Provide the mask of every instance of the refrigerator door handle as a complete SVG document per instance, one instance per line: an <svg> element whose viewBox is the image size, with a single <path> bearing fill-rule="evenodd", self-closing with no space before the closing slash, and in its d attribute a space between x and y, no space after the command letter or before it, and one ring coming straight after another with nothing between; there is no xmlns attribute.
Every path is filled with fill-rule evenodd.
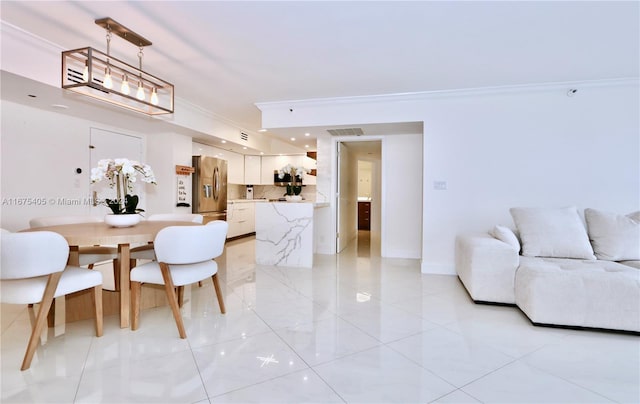
<svg viewBox="0 0 640 404"><path fill-rule="evenodd" d="M215 167L213 177L213 197L215 201L217 201L219 197L220 191L220 176L219 167Z"/></svg>

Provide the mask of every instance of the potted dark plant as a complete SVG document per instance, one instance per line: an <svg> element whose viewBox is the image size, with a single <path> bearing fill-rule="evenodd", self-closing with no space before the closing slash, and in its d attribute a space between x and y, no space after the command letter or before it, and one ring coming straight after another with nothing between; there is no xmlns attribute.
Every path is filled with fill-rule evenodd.
<svg viewBox="0 0 640 404"><path fill-rule="evenodd" d="M287 200L292 201L298 201L302 200L302 196L300 195L302 191L302 178L304 174L309 172L309 170L301 166L296 167L291 165L292 164L288 164L279 170L278 175L280 179L284 179L287 175L291 178L291 182L286 185L286 193L284 194Z"/></svg>

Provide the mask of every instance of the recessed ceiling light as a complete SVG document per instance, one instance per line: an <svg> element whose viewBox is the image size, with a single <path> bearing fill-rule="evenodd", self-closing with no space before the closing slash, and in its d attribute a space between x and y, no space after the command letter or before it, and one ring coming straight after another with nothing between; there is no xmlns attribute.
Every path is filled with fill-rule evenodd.
<svg viewBox="0 0 640 404"><path fill-rule="evenodd" d="M305 136L308 136L306 137L310 136L310 133L305 133Z"/></svg>
<svg viewBox="0 0 640 404"><path fill-rule="evenodd" d="M67 109L70 108L66 105L60 104L53 104L51 105L53 108L62 109Z"/></svg>
<svg viewBox="0 0 640 404"><path fill-rule="evenodd" d="M295 137L291 137L291 141L295 141L297 139Z"/></svg>
<svg viewBox="0 0 640 404"><path fill-rule="evenodd" d="M226 140L222 140L221 143L226 143Z"/></svg>
<svg viewBox="0 0 640 404"><path fill-rule="evenodd" d="M310 145L305 145L305 148L308 148L309 146Z"/></svg>
<svg viewBox="0 0 640 404"><path fill-rule="evenodd" d="M267 129L262 128L257 131L259 132L267 132Z"/></svg>
<svg viewBox="0 0 640 404"><path fill-rule="evenodd" d="M246 150L248 148L245 146L243 146L243 150Z"/></svg>
<svg viewBox="0 0 640 404"><path fill-rule="evenodd" d="M260 152L261 155L264 155L264 152Z"/></svg>

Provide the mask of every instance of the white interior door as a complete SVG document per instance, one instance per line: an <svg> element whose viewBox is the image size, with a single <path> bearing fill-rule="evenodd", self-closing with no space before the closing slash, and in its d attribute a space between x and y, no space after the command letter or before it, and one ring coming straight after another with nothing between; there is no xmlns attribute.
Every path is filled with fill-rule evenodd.
<svg viewBox="0 0 640 404"><path fill-rule="evenodd" d="M143 138L95 128L90 128L90 168L96 167L99 160L104 159L108 159L125 158L142 162L143 156ZM116 198L116 190L109 187L108 181L104 180L91 185L92 194L95 191L98 200L111 199ZM109 208L103 205L93 206L91 214L95 216L103 215L110 212ZM144 209L144 189L141 184L137 184L135 192L140 198L139 208Z"/></svg>

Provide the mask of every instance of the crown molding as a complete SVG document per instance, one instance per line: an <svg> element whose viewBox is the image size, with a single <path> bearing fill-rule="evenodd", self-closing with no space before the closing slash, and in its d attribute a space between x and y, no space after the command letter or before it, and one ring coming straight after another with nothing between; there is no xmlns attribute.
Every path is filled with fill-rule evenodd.
<svg viewBox="0 0 640 404"><path fill-rule="evenodd" d="M561 90L565 91L569 88L632 86L640 86L640 78L617 78L608 79L529 84L456 89L374 95L309 99L254 103L262 111L298 107L315 107L340 104L356 104L387 103L430 100L441 98L482 96L491 95Z"/></svg>

